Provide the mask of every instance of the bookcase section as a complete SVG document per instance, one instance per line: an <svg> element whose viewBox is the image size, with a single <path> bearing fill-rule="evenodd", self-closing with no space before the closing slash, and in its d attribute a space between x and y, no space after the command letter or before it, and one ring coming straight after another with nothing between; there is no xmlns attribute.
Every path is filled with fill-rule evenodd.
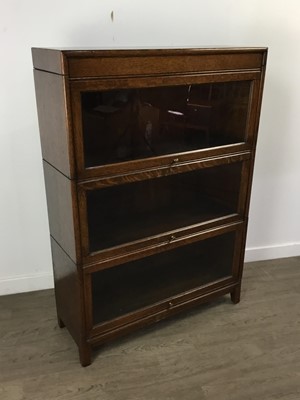
<svg viewBox="0 0 300 400"><path fill-rule="evenodd" d="M89 251L94 252L141 239L216 219L228 215L238 213L238 207L240 190L242 163L233 163L215 167L200 169L190 172L172 175L154 179L148 179L127 184L110 186L100 189L87 191L87 220L89 235Z"/></svg>
<svg viewBox="0 0 300 400"><path fill-rule="evenodd" d="M167 300L167 308L180 294L200 288L213 282L220 281L233 275L233 266L235 239L236 232L230 232L225 234L182 246L177 248L104 270L92 274L93 321L95 325L130 313L145 307L158 303L162 303Z"/></svg>

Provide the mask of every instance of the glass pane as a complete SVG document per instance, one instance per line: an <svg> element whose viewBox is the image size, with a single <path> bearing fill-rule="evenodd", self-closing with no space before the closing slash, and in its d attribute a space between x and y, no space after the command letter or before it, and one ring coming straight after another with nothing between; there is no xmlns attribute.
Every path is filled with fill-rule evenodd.
<svg viewBox="0 0 300 400"><path fill-rule="evenodd" d="M87 205L90 251L92 252L139 239L209 220L237 212L242 162L237 163L202 169L187 173L178 174L160 178L136 182L124 185L114 186L87 192Z"/></svg>
<svg viewBox="0 0 300 400"><path fill-rule="evenodd" d="M231 82L181 86L115 90L98 92L82 92L82 116L85 162L86 167L108 164L180 152L189 151L217 146L244 142L248 111L251 82L247 81Z"/></svg>
<svg viewBox="0 0 300 400"><path fill-rule="evenodd" d="M232 275L232 264L233 260L235 232L231 232L226 234L181 247L170 251L151 256L147 258L127 263L120 266L98 272L92 275L93 315L95 324L114 318L186 291Z"/></svg>

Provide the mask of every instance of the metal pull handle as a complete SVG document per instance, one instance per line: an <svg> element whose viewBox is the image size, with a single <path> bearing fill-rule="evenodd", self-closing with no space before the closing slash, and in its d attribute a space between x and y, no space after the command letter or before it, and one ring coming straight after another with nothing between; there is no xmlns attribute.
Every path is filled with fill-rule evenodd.
<svg viewBox="0 0 300 400"><path fill-rule="evenodd" d="M171 235L171 237L169 239L169 243L170 243L177 238L176 237L175 235Z"/></svg>
<svg viewBox="0 0 300 400"><path fill-rule="evenodd" d="M171 166L172 168L174 164L178 163L179 159L180 158L173 158L172 163L171 161Z"/></svg>

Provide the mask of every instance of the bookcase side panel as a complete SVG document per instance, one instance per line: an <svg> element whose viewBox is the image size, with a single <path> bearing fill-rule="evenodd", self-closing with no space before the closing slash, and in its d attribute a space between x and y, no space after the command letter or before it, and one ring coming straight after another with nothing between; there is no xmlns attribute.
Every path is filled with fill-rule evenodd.
<svg viewBox="0 0 300 400"><path fill-rule="evenodd" d="M43 159L45 160L71 179L74 175L73 159L72 150L72 143L70 129L69 112L67 109L67 87L65 78L63 76L49 73L42 71L34 70L35 87L41 143Z"/></svg>
<svg viewBox="0 0 300 400"><path fill-rule="evenodd" d="M78 237L77 218L77 201L75 183L67 178L46 162L43 161L46 191L50 233L54 239L64 250L75 263L80 263L80 244L76 238Z"/></svg>
<svg viewBox="0 0 300 400"><path fill-rule="evenodd" d="M56 242L52 237L51 242L51 246L53 263L53 267L55 286L55 292L57 315L59 319L68 329L77 344L80 345L82 338L84 335L84 308L82 302L82 286L79 274L78 275L77 267L73 262Z"/></svg>

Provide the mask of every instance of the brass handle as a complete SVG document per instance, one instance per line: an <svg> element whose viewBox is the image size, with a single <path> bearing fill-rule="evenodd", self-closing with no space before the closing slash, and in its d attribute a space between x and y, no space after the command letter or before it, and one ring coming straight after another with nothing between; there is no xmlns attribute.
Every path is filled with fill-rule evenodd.
<svg viewBox="0 0 300 400"><path fill-rule="evenodd" d="M169 240L169 243L176 239L176 236L172 235Z"/></svg>
<svg viewBox="0 0 300 400"><path fill-rule="evenodd" d="M174 158L172 162L172 165L178 162L179 162L179 158Z"/></svg>

